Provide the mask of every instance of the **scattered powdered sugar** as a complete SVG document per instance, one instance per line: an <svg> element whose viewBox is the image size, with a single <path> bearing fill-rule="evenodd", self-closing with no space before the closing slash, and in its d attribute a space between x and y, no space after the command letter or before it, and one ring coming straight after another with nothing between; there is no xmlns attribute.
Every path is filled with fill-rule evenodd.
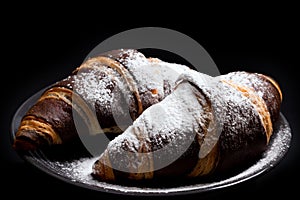
<svg viewBox="0 0 300 200"><path fill-rule="evenodd" d="M148 65L149 64L149 60L141 53L136 51L128 50L122 50L120 53L120 57L119 61L125 65L126 67L130 68L135 67ZM125 57L121 57L124 55L123 54L128 56Z"/></svg>
<svg viewBox="0 0 300 200"><path fill-rule="evenodd" d="M156 59L155 60L147 59L142 53L134 51L128 50L123 50L122 54L127 54L129 55L119 60L122 64L126 66L127 70L133 75L136 82L139 88L139 91L142 92L153 89L156 89L161 96L164 96L163 85L164 87L164 81L168 81L171 85L172 90L175 85L175 82L179 76L181 74L188 70L191 70L187 66L174 63L170 63L166 62Z"/></svg>
<svg viewBox="0 0 300 200"><path fill-rule="evenodd" d="M121 185L112 183L108 183L96 180L91 176L93 163L98 159L98 157L88 158L83 158L71 161L59 161L35 162L35 164L39 164L43 168L50 170L54 174L60 175L64 180L73 182L85 187L95 190L106 192L120 193L124 194L128 193L143 194L168 194L193 191L202 191L221 188L239 183L247 180L261 174L266 171L271 169L276 166L286 154L289 148L292 136L290 126L285 118L281 113L280 117L275 125L274 132L272 136L268 147L261 159L245 170L231 177L229 177L219 181L210 181L185 185L172 186L168 187L161 187L157 184L152 186L143 187L139 187L127 185Z"/></svg>
<svg viewBox="0 0 300 200"><path fill-rule="evenodd" d="M74 77L75 82L74 87L74 91L75 91L79 94L89 103L93 105L97 101L98 101L102 104L106 105L111 103L112 101L112 92L111 87L112 89L115 84L114 79L119 76L113 69L106 67L99 67L99 68L91 70L92 71L79 73ZM103 76L100 79L99 76Z"/></svg>
<svg viewBox="0 0 300 200"><path fill-rule="evenodd" d="M264 153L264 159L261 159L258 163L261 165L266 165L271 164L271 166L275 165L278 161L278 157L283 157L289 147L291 138L291 130L288 123L282 114L280 119L278 123L275 124L275 129L276 129L274 134L278 134L276 136L275 135L276 139L271 140L269 146L268 150Z"/></svg>
<svg viewBox="0 0 300 200"><path fill-rule="evenodd" d="M266 78L259 77L261 76L257 73L250 73L242 71L236 71L238 72L233 72L223 75L220 76L220 80L221 79L229 80L236 84L248 87L256 91L256 94L258 94L260 98L264 99L265 101L269 99L271 99L275 100L275 97L273 91L269 89L265 89L270 87L269 82L264 79ZM277 101L271 101L275 103Z"/></svg>
<svg viewBox="0 0 300 200"><path fill-rule="evenodd" d="M91 175L92 171L92 167L94 163L97 159L96 157L91 157L93 158L83 158L69 162L60 162L58 161L54 163L59 167L60 167L61 172L63 172L63 175L68 177L69 178L73 181L77 181L85 183L88 183L93 180L92 176Z"/></svg>

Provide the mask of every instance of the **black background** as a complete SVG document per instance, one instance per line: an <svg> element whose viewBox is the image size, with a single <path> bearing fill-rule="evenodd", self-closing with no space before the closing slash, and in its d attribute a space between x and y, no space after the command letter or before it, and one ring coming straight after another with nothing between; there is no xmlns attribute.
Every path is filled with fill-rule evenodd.
<svg viewBox="0 0 300 200"><path fill-rule="evenodd" d="M92 5L79 5L78 9L60 5L53 7L49 5L38 5L38 8L17 4L8 8L15 17L2 18L2 61L1 94L2 98L0 146L1 150L0 172L2 185L1 195L8 195L12 197L25 197L36 199L46 196L51 198L83 196L87 199L91 197L100 199L111 198L137 198L130 196L115 195L92 191L59 180L37 169L23 161L11 148L10 134L9 129L12 118L16 110L27 98L48 85L67 76L75 67L79 66L88 53L103 40L117 33L133 28L148 26L163 27L176 30L189 36L201 44L212 57L222 74L232 71L243 70L263 73L272 77L280 84L283 94L282 112L290 123L293 136L290 150L283 160L274 168L263 175L234 186L224 189L206 193L180 196L172 196L167 198L213 199L228 198L239 199L244 197L255 198L264 198L275 197L281 194L290 196L298 192L292 188L294 182L299 175L299 149L296 144L300 142L299 134L299 86L297 82L298 72L299 36L297 14L292 5L269 5L264 7L244 5L237 9L228 10L224 8L222 12L214 8L208 13L203 13L207 8L203 6L194 11L182 9L165 13L172 8L164 9L157 5L152 8L150 13L140 9L130 12L125 9L120 13L110 7ZM25 6L32 7L28 10Z"/></svg>

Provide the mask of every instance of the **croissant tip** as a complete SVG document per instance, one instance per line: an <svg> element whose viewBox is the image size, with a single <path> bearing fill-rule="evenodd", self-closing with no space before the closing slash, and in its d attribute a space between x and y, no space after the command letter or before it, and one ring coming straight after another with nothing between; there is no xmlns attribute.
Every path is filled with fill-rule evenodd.
<svg viewBox="0 0 300 200"><path fill-rule="evenodd" d="M279 85L277 81L276 81L272 78L269 76L262 74L258 74L263 77L270 82L273 86L274 87L275 87L279 95L279 96L281 103L283 99L283 95Z"/></svg>
<svg viewBox="0 0 300 200"><path fill-rule="evenodd" d="M31 140L29 141L25 139L20 138L16 138L12 146L14 150L19 151L27 151L36 150L37 148L37 144L33 141Z"/></svg>

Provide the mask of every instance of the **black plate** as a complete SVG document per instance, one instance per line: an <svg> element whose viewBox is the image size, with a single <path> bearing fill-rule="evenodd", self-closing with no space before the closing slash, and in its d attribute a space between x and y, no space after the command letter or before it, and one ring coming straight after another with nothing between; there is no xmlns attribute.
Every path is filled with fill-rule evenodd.
<svg viewBox="0 0 300 200"><path fill-rule="evenodd" d="M91 167L96 158L82 157L73 158L66 161L66 160L53 156L53 153L42 150L31 152L21 155L25 160L43 171L68 183L74 184L78 186L104 192L134 195L163 195L193 193L199 193L223 188L237 184L255 177L273 168L284 156L287 152L289 148L292 136L290 127L282 112L278 121L275 125L275 129L270 141L268 149L258 161L251 166L244 169L234 174L222 178L214 179L209 179L199 182L182 182L177 184L163 185L156 184L154 185L132 186L106 183L94 180L90 175L91 171ZM12 120L11 129L12 137L14 138L22 117L27 111L36 101L45 89L38 92L22 104L15 114Z"/></svg>

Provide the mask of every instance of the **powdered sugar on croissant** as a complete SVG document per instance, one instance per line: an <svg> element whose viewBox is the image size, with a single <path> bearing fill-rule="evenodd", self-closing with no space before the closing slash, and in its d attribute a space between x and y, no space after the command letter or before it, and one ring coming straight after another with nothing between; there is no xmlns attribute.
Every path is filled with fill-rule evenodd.
<svg viewBox="0 0 300 200"><path fill-rule="evenodd" d="M216 172L221 172L234 169L254 160L265 150L272 133L272 120L277 118L280 103L272 104L278 107L270 107L267 103L280 99L280 92L275 85L263 76L255 73L237 72L213 78L194 71L189 71L179 77L175 91L159 103L150 107L122 134L109 143L107 148L93 167L93 175L100 180L113 181L127 179L135 180L154 179L164 177L197 177L206 175ZM239 76L248 80L239 81ZM277 110L271 114L272 109ZM272 96L268 94L272 91Z"/></svg>

